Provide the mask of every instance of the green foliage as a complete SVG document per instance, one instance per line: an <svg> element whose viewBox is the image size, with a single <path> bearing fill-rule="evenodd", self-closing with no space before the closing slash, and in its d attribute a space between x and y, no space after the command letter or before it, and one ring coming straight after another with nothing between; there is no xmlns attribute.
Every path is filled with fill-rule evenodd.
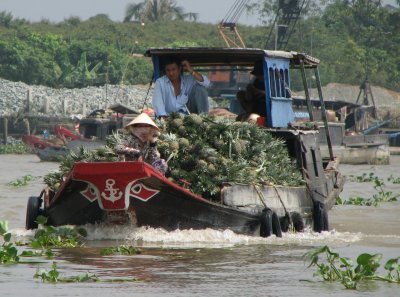
<svg viewBox="0 0 400 297"><path fill-rule="evenodd" d="M388 181L393 183L394 184L400 184L400 177L396 177L392 175L390 175L387 180Z"/></svg>
<svg viewBox="0 0 400 297"><path fill-rule="evenodd" d="M14 181L8 183L8 185L16 187L19 187L27 185L27 184L35 179L36 178L31 175L26 175Z"/></svg>
<svg viewBox="0 0 400 297"><path fill-rule="evenodd" d="M115 247L103 248L101 251L101 255L105 256L112 255L136 255L141 253L140 249L138 249L135 247L131 246L121 245L122 246Z"/></svg>
<svg viewBox="0 0 400 297"><path fill-rule="evenodd" d="M26 250L21 252L20 257L45 257L49 258L49 259L54 257L54 254L52 250L50 249L43 249L39 250Z"/></svg>
<svg viewBox="0 0 400 297"><path fill-rule="evenodd" d="M350 197L349 199L345 200L339 197L336 198L336 205L349 205L372 206L377 206L383 202L392 202L396 201L400 194L394 196L393 192L384 190L384 186L385 184L383 180L378 177L373 173L368 174L364 173L359 176L350 176L352 181L361 183L370 182L372 181L374 184L374 189L378 192L370 198L356 197ZM391 176L387 180L395 183L398 179Z"/></svg>
<svg viewBox="0 0 400 297"><path fill-rule="evenodd" d="M355 197L351 197L347 200L342 200L339 196L336 200L336 204L339 205L356 205L371 206L375 206L375 207L379 205L379 203L386 202L392 202L397 201L397 196L399 198L400 194L396 195L393 194L393 192L384 190L384 182L380 179L374 176L373 180L374 184L374 189L378 192L371 197L372 198Z"/></svg>
<svg viewBox="0 0 400 297"><path fill-rule="evenodd" d="M57 268L57 263L53 262L51 269L47 271L48 270L38 268L36 274L35 272L34 278L39 279L44 283L65 283L88 282L131 282L138 280L133 278L125 279L121 278L115 279L111 279L101 280L94 274L87 273L82 275L67 277L63 277Z"/></svg>
<svg viewBox="0 0 400 297"><path fill-rule="evenodd" d="M247 184L260 183L273 185L274 184L296 186L304 183L302 176L289 156L283 141L275 138L264 130L253 124L233 122L226 119L220 119L205 115L192 114L184 117L175 113L159 125L163 127L158 146L161 156L168 161L170 177L174 182L187 184L194 193L210 198L218 197L223 182L243 183Z"/></svg>
<svg viewBox="0 0 400 297"><path fill-rule="evenodd" d="M0 145L0 154L30 154L32 153L32 149L30 147L23 143L17 143L15 144L10 144Z"/></svg>
<svg viewBox="0 0 400 297"><path fill-rule="evenodd" d="M11 238L11 234L8 230L8 222L6 221L0 221L0 234L3 238L3 243L0 247L0 264L9 264L18 263L19 261L18 251L15 245L11 242L10 243Z"/></svg>
<svg viewBox="0 0 400 297"><path fill-rule="evenodd" d="M72 152L64 158L60 162L59 170L51 172L45 175L43 180L45 184L49 186L51 190L56 191L59 187L64 178L72 168L75 162L83 161L90 162L98 162L117 161L118 159L116 155L111 148L107 147L89 151L82 146L77 152Z"/></svg>
<svg viewBox="0 0 400 297"><path fill-rule="evenodd" d="M68 227L70 226L56 228L52 226L44 226L47 222L47 218L43 216L38 216L36 221L41 227L35 234L35 238L31 241L30 245L34 248L40 248L65 247L74 247L82 245L82 238L87 235L85 229L78 229L75 227Z"/></svg>
<svg viewBox="0 0 400 297"><path fill-rule="evenodd" d="M88 85L148 83L151 74L150 62L138 57L131 58L132 53L142 54L147 47L178 46L226 46L218 34L217 25L184 21L181 19L193 19L194 14L184 12L176 6L175 1L165 1L168 13L159 5L156 10L145 9L146 4L154 4L152 0L130 5L136 13L126 13L126 22L114 22L104 15L97 15L85 21L72 17L57 24L44 21L37 23L30 23L24 20L14 19L10 13L0 12L0 77L14 81L58 87L84 87ZM323 84L334 82L359 85L365 77L367 68L369 81L373 84L400 91L400 39L399 30L400 8L391 9L384 8L381 1L356 0L352 1L334 0L319 6L319 1L310 1L303 12L304 16L296 24L296 33L291 35L286 49L301 52L310 53L321 60L320 74ZM247 47L264 48L266 38L271 30L271 22L276 11L278 2L270 0L257 1L254 12L260 12L267 26L252 27L240 25L239 30ZM296 90L301 87L300 79L294 77L291 89ZM140 22L129 22L134 19ZM142 25L143 17L146 22Z"/></svg>
<svg viewBox="0 0 400 297"><path fill-rule="evenodd" d="M351 181L356 182L362 183L367 182L371 182L379 178L372 172L368 173L370 174L362 173L363 174L358 176L350 175L349 177Z"/></svg>
<svg viewBox="0 0 400 297"><path fill-rule="evenodd" d="M384 268L387 272L387 276L383 276L376 274L377 270L380 266L380 262L382 258L382 254L375 254L373 255L365 253L358 255L356 262L356 267L352 260L346 257L342 257L337 253L333 251L327 246L326 246L312 250L304 255L305 258L310 261L310 265L307 267L315 266L318 270L313 274L316 276L321 276L324 281L339 281L347 289L356 289L358 284L362 281L372 281L377 280L400 284L400 268L399 261L400 257L388 260L384 266ZM320 259L320 255L325 256L323 260Z"/></svg>
<svg viewBox="0 0 400 297"><path fill-rule="evenodd" d="M60 283L79 282L98 282L99 280L97 276L93 274L86 273L86 274L80 276L66 277L62 277L57 269L57 263L53 262L51 270L47 271L43 269L38 269L34 276L34 278L41 279L43 283L44 282L51 283Z"/></svg>
<svg viewBox="0 0 400 297"><path fill-rule="evenodd" d="M184 13L184 9L176 4L176 0L146 0L136 4L136 3L129 4L126 10L124 21L125 23L133 19L134 20L143 22L146 21L154 22L161 21L169 21L175 19L191 19L195 21L197 20L197 13Z"/></svg>

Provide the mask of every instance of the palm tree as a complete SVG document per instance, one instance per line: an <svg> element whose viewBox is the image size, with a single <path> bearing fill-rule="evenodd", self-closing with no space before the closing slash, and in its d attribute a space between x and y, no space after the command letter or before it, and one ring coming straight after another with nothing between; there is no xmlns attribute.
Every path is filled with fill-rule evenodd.
<svg viewBox="0 0 400 297"><path fill-rule="evenodd" d="M124 22L127 22L133 20L144 22L146 20L151 22L160 21L165 21L177 19L187 19L195 21L197 20L198 14L196 13L184 13L184 9L182 7L178 6L175 0L146 0L136 4L137 3L128 4L125 15Z"/></svg>

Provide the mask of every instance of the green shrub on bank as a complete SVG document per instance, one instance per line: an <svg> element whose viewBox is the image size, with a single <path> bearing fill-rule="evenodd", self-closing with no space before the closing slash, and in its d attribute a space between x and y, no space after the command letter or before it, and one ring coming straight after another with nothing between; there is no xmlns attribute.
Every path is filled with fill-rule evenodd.
<svg viewBox="0 0 400 297"><path fill-rule="evenodd" d="M0 154L31 154L33 153L32 148L23 143L19 143L15 144L10 144L0 145Z"/></svg>

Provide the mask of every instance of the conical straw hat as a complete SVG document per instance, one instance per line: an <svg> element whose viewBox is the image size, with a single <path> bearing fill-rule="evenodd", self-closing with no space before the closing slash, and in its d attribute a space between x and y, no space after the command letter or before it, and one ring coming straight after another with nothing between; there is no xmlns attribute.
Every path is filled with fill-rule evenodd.
<svg viewBox="0 0 400 297"><path fill-rule="evenodd" d="M142 113L134 119L125 126L125 128L126 128L132 125L139 124L147 124L152 126L159 130L158 126L157 126L151 118L145 113Z"/></svg>

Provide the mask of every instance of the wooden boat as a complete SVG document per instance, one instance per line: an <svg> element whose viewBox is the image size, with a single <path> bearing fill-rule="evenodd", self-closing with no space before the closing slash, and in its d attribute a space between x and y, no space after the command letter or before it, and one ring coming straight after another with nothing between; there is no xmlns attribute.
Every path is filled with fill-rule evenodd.
<svg viewBox="0 0 400 297"><path fill-rule="evenodd" d="M294 118L291 95L282 86L289 83L289 66L303 70L310 69L315 71L317 82L320 83L317 67L320 61L307 55L290 52L266 51L259 49L245 49L186 48L182 49L149 49L145 55L152 57L155 69L155 78L160 76L163 60L172 56L188 59L196 67L206 67L206 65L252 67L256 60L263 63L265 77L267 118L263 123L265 129L274 136L285 141L288 153L304 176L305 185L297 187L237 184L227 182L222 185L220 201L216 202L208 200L169 180L148 164L141 162L118 162L76 163L55 193L47 189L43 190L40 196L29 197L27 208L26 229L36 228L35 218L40 213L48 217L48 223L55 226L60 226L68 224L79 225L102 222L112 224L129 223L139 226L161 227L167 230L212 228L217 229L230 229L237 233L258 236L282 235L292 225L298 232L309 226L318 232L329 229L328 211L343 188L344 179L338 170L337 160L332 157L324 163L320 153L318 129L302 129L293 122ZM321 103L323 107L323 98L321 93Z"/></svg>
<svg viewBox="0 0 400 297"><path fill-rule="evenodd" d="M46 139L40 136L34 135L23 135L21 139L27 145L34 149L42 149L57 146L55 147L60 147L64 145L64 142L60 139Z"/></svg>
<svg viewBox="0 0 400 297"><path fill-rule="evenodd" d="M390 164L390 158L389 141L390 135L380 132L378 128L393 120L368 122L376 112L374 107L370 106L365 106L339 100L325 101L327 110L330 135L334 156L338 158L341 164L363 164L386 165ZM316 122L320 130L320 137L321 153L323 158L329 158L329 153L324 123L317 112L320 107L320 100L310 100L314 111L313 118L309 118L305 108L305 98L294 98L295 112L297 117L301 117L306 120Z"/></svg>
<svg viewBox="0 0 400 297"><path fill-rule="evenodd" d="M62 139L58 138L45 139L42 137L35 135L22 135L22 141L26 144L31 147L34 153L38 156L41 161L54 161L58 162L69 153L69 149L65 147L65 143Z"/></svg>
<svg viewBox="0 0 400 297"><path fill-rule="evenodd" d="M83 138L83 136L77 133L72 132L72 131L60 124L58 124L54 126L54 132L56 136L62 139L64 139L68 141L79 140Z"/></svg>

